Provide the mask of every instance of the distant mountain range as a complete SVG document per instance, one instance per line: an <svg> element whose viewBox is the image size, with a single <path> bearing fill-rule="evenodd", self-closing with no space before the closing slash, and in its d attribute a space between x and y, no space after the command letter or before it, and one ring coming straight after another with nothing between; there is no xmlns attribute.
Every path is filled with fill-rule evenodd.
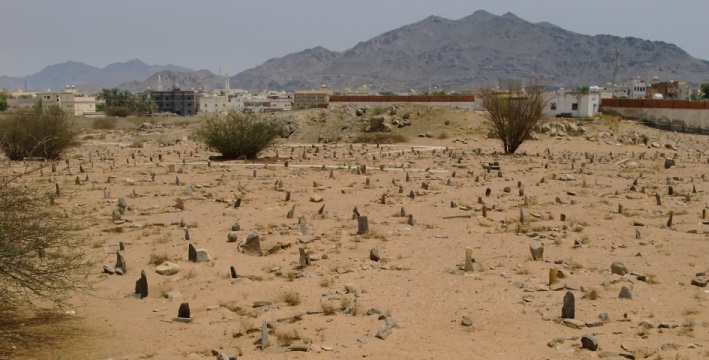
<svg viewBox="0 0 709 360"><path fill-rule="evenodd" d="M537 78L552 87L574 87L582 85L602 85L613 81L617 50L619 55L619 64L616 82L638 77L645 80L683 80L693 84L709 82L709 61L694 58L673 44L630 37L623 38L609 35L592 36L575 33L548 23L531 23L510 13L499 16L481 10L458 21L432 16L418 22L395 29L358 44L349 50L338 52L319 47L273 59L231 77L231 87L253 90L290 90L318 88L323 84L335 89L368 85L371 89L383 91L427 90L435 86L442 89L458 90L497 85L500 79L520 79ZM0 77L0 87L11 88L23 87L24 80L32 88L60 88L67 84L93 84L100 87L117 86L135 91L156 88L158 72L165 88L177 83L180 87L210 90L224 87L224 78L205 70L196 71L171 65L166 66L146 65L137 59L123 63L115 63L101 69L74 62L50 66L36 74L21 78Z"/></svg>
<svg viewBox="0 0 709 360"><path fill-rule="evenodd" d="M39 91L45 91L49 89L56 91L62 90L66 85L76 85L81 91L91 91L95 89L116 87L126 82L133 81L144 81L156 73L164 71L169 71L179 73L191 73L195 71L188 68L172 65L149 65L137 59L133 59L126 62L118 62L110 64L103 68L99 68L75 61L69 61L59 64L48 66L37 73L23 77L0 76L0 87L8 89L25 89Z"/></svg>

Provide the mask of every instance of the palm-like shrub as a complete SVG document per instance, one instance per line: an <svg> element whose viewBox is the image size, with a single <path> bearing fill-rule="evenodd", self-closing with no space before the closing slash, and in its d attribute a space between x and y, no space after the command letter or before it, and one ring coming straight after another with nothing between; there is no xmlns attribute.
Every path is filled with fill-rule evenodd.
<svg viewBox="0 0 709 360"><path fill-rule="evenodd" d="M256 115L238 112L231 112L226 115L216 115L205 118L194 132L195 138L201 141L211 148L221 153L224 158L242 158L251 159L256 158L261 151L272 143L280 135L280 129L264 120L259 119Z"/></svg>

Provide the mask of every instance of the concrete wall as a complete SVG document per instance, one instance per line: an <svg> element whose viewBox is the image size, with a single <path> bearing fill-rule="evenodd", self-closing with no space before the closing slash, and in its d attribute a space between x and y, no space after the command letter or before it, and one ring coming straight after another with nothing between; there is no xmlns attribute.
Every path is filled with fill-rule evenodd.
<svg viewBox="0 0 709 360"><path fill-rule="evenodd" d="M611 110L627 118L642 120L649 120L658 128L677 131L682 131L709 134L709 109L681 109L659 108L637 108L617 107L603 106L604 111Z"/></svg>

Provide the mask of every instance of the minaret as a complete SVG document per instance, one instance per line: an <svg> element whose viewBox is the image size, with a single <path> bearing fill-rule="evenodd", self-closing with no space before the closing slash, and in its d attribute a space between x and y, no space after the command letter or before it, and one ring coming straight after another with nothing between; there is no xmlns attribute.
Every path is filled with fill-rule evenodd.
<svg viewBox="0 0 709 360"><path fill-rule="evenodd" d="M228 100L230 82L228 72L228 67L226 68L225 79L225 94L227 97Z"/></svg>
<svg viewBox="0 0 709 360"><path fill-rule="evenodd" d="M162 87L161 76L162 75L158 74L158 82L157 91L162 91Z"/></svg>

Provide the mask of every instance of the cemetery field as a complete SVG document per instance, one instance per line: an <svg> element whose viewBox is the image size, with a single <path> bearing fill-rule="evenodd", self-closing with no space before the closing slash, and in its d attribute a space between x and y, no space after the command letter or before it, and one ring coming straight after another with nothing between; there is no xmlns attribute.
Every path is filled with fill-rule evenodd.
<svg viewBox="0 0 709 360"><path fill-rule="evenodd" d="M3 348L11 359L215 359L226 354L245 359L395 359L593 359L603 355L611 358L690 359L709 357L709 274L709 137L663 132L623 120L552 121L513 156L500 154L500 141L485 136L479 115L450 110L448 127L412 116L413 126L400 130L408 142L385 144L319 143L305 121L290 140L280 140L254 160L208 160L215 154L189 138L189 126L132 130L85 130L79 147L71 149L66 159L24 179L54 192L57 183L62 191L55 204L79 223L81 235L90 238L96 290L87 296L76 296L58 319L29 326L39 338L36 344L15 343ZM335 129L343 127L328 119L327 125Z"/></svg>

